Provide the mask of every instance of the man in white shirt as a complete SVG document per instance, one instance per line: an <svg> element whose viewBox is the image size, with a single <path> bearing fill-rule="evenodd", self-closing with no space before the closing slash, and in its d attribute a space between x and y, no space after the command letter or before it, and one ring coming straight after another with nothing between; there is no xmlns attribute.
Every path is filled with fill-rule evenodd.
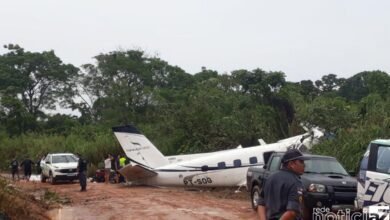
<svg viewBox="0 0 390 220"><path fill-rule="evenodd" d="M110 173L111 171L111 162L112 156L109 154L108 154L106 159L104 160L105 170L105 183L108 184L109 180Z"/></svg>

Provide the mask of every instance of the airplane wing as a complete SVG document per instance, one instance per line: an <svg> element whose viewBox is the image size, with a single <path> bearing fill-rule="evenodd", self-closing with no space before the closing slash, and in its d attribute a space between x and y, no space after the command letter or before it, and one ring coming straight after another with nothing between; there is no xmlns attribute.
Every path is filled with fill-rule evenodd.
<svg viewBox="0 0 390 220"><path fill-rule="evenodd" d="M135 166L129 165L128 165L119 170L119 171L127 180L128 181L135 181L147 178L152 177L157 175L157 173L152 170L146 168L139 165L133 165Z"/></svg>

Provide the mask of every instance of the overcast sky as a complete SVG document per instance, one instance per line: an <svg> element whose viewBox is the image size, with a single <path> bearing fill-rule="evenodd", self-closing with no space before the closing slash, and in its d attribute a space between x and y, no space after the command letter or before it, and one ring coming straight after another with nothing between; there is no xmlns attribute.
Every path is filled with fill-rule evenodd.
<svg viewBox="0 0 390 220"><path fill-rule="evenodd" d="M77 66L93 62L92 56L120 49L141 49L152 55L157 55L172 65L177 65L192 74L200 71L202 66L223 73L239 69L248 69L261 68L267 71L284 71L288 81L316 80L331 72L341 77L348 77L365 70L383 70L390 74L390 0L352 0L348 1L338 0L287 0L283 1L243 0L151 0L127 1L73 0L0 0L0 44L16 43L29 51L41 51L53 49L63 61ZM7 50L0 48L0 55Z"/></svg>

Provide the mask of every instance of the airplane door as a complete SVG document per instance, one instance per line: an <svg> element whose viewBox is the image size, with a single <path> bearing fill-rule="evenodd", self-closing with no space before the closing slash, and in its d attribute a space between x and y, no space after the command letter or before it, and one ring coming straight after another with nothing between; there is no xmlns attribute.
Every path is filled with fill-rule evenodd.
<svg viewBox="0 0 390 220"><path fill-rule="evenodd" d="M390 145L382 145L371 143L368 164L365 182L363 201L363 207L367 207L373 205L390 205Z"/></svg>

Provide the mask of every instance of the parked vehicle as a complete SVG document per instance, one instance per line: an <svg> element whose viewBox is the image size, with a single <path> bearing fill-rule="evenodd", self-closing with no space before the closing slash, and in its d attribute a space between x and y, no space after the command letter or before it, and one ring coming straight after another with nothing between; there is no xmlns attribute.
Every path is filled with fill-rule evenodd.
<svg viewBox="0 0 390 220"><path fill-rule="evenodd" d="M73 181L78 179L77 167L78 163L78 157L73 154L69 153L56 153L52 154L48 154L42 162L41 160L41 169L42 167L41 180L42 182L46 182L46 180L52 184L58 181L62 180Z"/></svg>
<svg viewBox="0 0 390 220"><path fill-rule="evenodd" d="M390 139L386 140L375 140L370 143L360 163L360 167L357 179L358 180L357 195L355 203L356 209L362 210L371 206L390 206Z"/></svg>
<svg viewBox="0 0 390 220"><path fill-rule="evenodd" d="M354 201L356 193L357 182L355 178L351 177L343 167L334 157L315 155L303 154L311 159L305 161L305 172L301 177L301 179L305 188L304 197L305 214L311 216L313 208L329 208L333 210L337 210L346 208L353 209ZM257 203L261 190L267 179L271 174L282 168L281 160L284 153L280 152L268 152L264 154L265 165L262 168L258 167L250 167L247 173L247 188L251 197L252 208L256 210L257 208Z"/></svg>

